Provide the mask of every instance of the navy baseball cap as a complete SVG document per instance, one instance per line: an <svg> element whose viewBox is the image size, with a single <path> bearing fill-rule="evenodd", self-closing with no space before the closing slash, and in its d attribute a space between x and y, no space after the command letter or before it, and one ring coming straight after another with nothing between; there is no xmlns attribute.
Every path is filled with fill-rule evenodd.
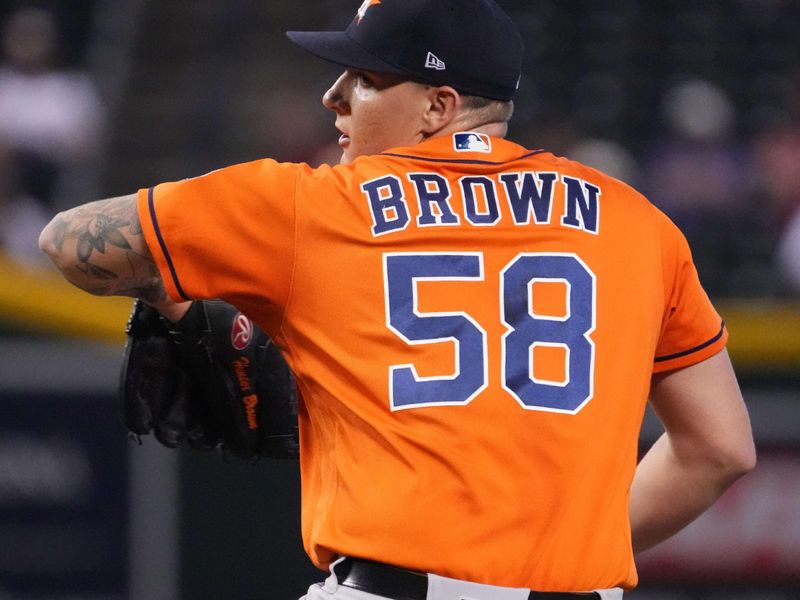
<svg viewBox="0 0 800 600"><path fill-rule="evenodd" d="M347 68L402 75L435 85L450 85L461 93L505 101L511 100L520 81L523 49L522 39L510 17L492 0L364 0L354 19L346 31L307 32L290 31L286 34L292 41L316 56Z"/></svg>

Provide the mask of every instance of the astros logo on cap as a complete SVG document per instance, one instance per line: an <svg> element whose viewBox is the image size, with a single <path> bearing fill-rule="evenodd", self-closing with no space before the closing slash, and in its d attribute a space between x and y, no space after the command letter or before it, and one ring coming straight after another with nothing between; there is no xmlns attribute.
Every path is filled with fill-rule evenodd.
<svg viewBox="0 0 800 600"><path fill-rule="evenodd" d="M375 5L381 4L381 0L364 0L361 6L357 12L358 23L360 24L366 14L367 10Z"/></svg>

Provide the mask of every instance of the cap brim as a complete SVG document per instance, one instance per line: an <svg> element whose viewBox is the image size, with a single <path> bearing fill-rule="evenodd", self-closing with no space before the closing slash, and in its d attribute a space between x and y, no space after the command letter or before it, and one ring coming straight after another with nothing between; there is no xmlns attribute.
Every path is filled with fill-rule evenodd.
<svg viewBox="0 0 800 600"><path fill-rule="evenodd" d="M408 74L404 71L376 57L357 43L344 32L335 31L313 32L288 31L287 36L290 40L317 57L344 67L381 73Z"/></svg>

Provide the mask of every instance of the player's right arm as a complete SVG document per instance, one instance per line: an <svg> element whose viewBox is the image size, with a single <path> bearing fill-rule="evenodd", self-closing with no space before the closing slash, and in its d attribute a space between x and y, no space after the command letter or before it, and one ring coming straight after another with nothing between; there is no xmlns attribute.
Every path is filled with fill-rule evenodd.
<svg viewBox="0 0 800 600"><path fill-rule="evenodd" d="M727 352L723 351L695 365L654 375L651 390L651 404L666 430L639 463L631 490L630 511L633 547L636 552L648 549L676 533L705 511L734 481L755 467L756 456L749 418Z"/></svg>
<svg viewBox="0 0 800 600"><path fill-rule="evenodd" d="M137 196L134 194L88 203L57 214L41 233L39 240L40 248L45 252L68 281L87 292L96 295L117 295L141 298L171 320L177 321L190 303L176 303L167 296L162 279L144 238L137 210Z"/></svg>

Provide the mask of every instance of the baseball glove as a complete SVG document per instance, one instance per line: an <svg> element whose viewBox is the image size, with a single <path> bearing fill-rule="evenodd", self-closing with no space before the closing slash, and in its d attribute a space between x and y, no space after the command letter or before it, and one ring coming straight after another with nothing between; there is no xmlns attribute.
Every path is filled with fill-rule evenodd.
<svg viewBox="0 0 800 600"><path fill-rule="evenodd" d="M217 449L241 458L296 458L298 453L296 388L293 377L280 352L267 335L234 307L222 301L195 301L182 319L175 325L170 324L151 307L137 299L127 327L128 340L125 349L120 381L121 417L130 434L135 438L152 432L160 443L172 449L184 444L196 450Z"/></svg>

